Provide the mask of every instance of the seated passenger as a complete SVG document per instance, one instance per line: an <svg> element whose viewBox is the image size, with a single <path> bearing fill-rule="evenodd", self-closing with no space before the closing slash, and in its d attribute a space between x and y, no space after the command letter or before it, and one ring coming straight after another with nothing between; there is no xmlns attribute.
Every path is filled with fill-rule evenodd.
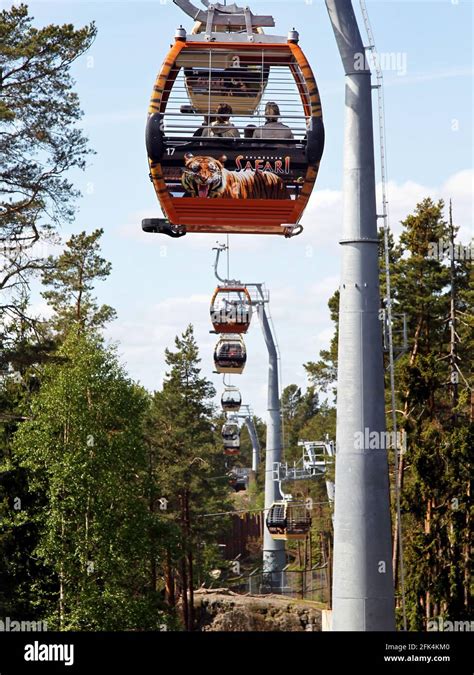
<svg viewBox="0 0 474 675"><path fill-rule="evenodd" d="M230 85L230 94L239 96L240 95L245 95L247 92L247 86L244 81L240 79L232 78Z"/></svg>
<svg viewBox="0 0 474 675"><path fill-rule="evenodd" d="M231 105L221 103L218 107L216 115L216 121L211 124L210 127L205 128L203 131L202 137L240 137L239 131L230 121L230 117L233 113Z"/></svg>
<svg viewBox="0 0 474 675"><path fill-rule="evenodd" d="M257 128L254 124L250 124L245 127L244 132L244 137L248 139L254 137L254 133Z"/></svg>
<svg viewBox="0 0 474 675"><path fill-rule="evenodd" d="M293 133L288 126L278 121L280 116L280 110L278 105L274 102L268 102L265 107L265 116L266 120L265 124L254 131L253 138L287 139L294 139Z"/></svg>
<svg viewBox="0 0 474 675"><path fill-rule="evenodd" d="M200 127L194 132L193 137L202 137L204 133L204 130L208 128L215 120L217 118L207 115L205 115L202 123Z"/></svg>

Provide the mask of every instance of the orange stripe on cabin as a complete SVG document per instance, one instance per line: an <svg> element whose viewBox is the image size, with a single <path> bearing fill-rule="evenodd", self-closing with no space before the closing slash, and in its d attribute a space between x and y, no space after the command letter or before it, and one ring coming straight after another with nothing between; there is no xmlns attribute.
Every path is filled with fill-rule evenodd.
<svg viewBox="0 0 474 675"><path fill-rule="evenodd" d="M310 95L311 107L308 107L306 91L304 97L302 94L302 87L300 79L295 72L294 67L292 70L299 89L306 116L322 117L321 103L317 84L312 70L304 54L299 46L293 43L289 43L289 47L300 68L304 78L307 90Z"/></svg>

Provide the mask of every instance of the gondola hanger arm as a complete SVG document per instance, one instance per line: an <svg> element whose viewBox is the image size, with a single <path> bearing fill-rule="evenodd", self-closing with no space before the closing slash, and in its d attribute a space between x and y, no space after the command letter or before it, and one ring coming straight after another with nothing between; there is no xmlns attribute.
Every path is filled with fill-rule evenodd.
<svg viewBox="0 0 474 675"><path fill-rule="evenodd" d="M220 256L228 248L226 244L219 244L211 250L216 251L216 256L214 264L214 272L217 280L226 286L239 286L243 284L238 280L233 280L224 278L219 275L218 268Z"/></svg>
<svg viewBox="0 0 474 675"><path fill-rule="evenodd" d="M246 12L246 8L237 6L234 2L232 5L224 5L218 2L211 4L206 0L202 3L208 8L205 10L201 10L188 0L173 0L174 3L187 14L196 21L206 24L208 16L208 12L212 9L214 14L212 22L214 26L225 26L231 28L235 28L246 27L246 21L245 16ZM256 28L265 27L275 27L275 21L271 15L255 15L247 9L252 27Z"/></svg>

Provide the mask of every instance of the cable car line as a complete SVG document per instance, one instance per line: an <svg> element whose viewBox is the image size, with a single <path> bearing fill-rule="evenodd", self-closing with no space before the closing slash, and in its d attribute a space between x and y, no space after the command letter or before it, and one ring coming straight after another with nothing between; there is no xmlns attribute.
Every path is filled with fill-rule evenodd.
<svg viewBox="0 0 474 675"><path fill-rule="evenodd" d="M272 509L271 508L247 509L241 509L237 510L220 512L204 514L197 514L194 518L218 517L229 515L244 513L264 513ZM320 502L312 502L312 508L307 511L313 511L315 506L330 504L330 501L324 501ZM300 506L306 506L306 502L293 502L293 504Z"/></svg>

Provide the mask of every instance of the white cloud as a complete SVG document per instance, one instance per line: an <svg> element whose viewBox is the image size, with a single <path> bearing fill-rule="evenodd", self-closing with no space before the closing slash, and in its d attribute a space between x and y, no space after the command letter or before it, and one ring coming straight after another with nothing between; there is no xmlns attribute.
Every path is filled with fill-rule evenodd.
<svg viewBox="0 0 474 675"><path fill-rule="evenodd" d="M342 191L334 190L318 190L317 185L311 197L302 219L307 247L323 248L327 252L334 254L338 248L338 244L342 231L343 202L342 195ZM311 249L307 248L307 256L313 253Z"/></svg>
<svg viewBox="0 0 474 675"><path fill-rule="evenodd" d="M449 177L442 186L437 188L425 186L409 181L399 185L392 181L388 182L387 189L390 213L390 225L396 237L398 237L402 229L400 222L413 212L416 204L426 197L430 197L436 201L442 198L446 205L445 214L447 218L447 206L451 198L453 203L453 220L460 226L459 239L467 243L472 236L473 202L473 192L474 170L462 170ZM378 184L377 191L378 201L381 202L381 186Z"/></svg>
<svg viewBox="0 0 474 675"><path fill-rule="evenodd" d="M119 342L119 352L132 377L140 381L151 390L159 388L166 369L164 354L165 346L173 350L175 336L180 335L189 323L193 324L196 338L201 350L206 372L211 370L208 354L212 351L214 339L209 333L210 326L208 309L209 305L209 296L193 295L186 297L172 297L142 309L136 308L133 318L126 321L118 320L112 323L107 331L109 339Z"/></svg>
<svg viewBox="0 0 474 675"><path fill-rule="evenodd" d="M413 212L417 203L429 196L434 200L443 199L447 205L451 197L453 201L454 220L461 227L459 236L462 241L468 241L472 234L474 172L470 170L463 170L451 175L441 187L426 186L413 181L398 183L390 180L387 184L387 192L389 207L390 227L397 238L402 230L400 222ZM317 186L302 219L308 244L320 248L331 248L331 254L337 246L342 233L343 203L343 191L328 190L318 191ZM377 183L377 204L381 204L382 185ZM378 213L382 213L379 205Z"/></svg>

